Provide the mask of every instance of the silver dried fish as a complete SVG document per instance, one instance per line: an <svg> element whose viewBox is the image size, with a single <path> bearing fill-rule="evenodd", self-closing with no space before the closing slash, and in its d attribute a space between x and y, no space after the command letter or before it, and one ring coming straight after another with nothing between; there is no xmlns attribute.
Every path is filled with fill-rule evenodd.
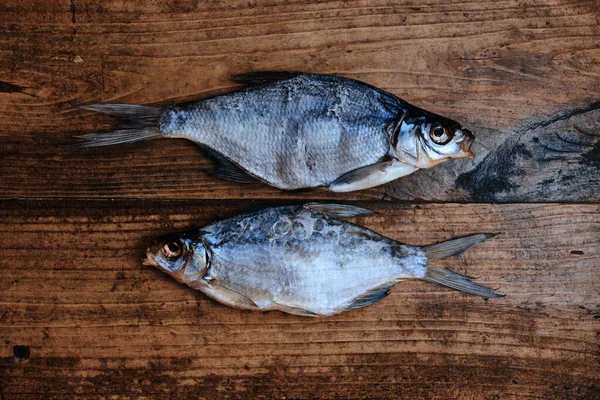
<svg viewBox="0 0 600 400"><path fill-rule="evenodd" d="M470 146L475 137L454 121L415 107L389 93L359 81L328 75L264 72L243 75L237 79L251 86L242 90L203 100L163 108L137 105L111 104L88 105L83 108L124 118L130 122L112 133L94 133L81 136L87 140L75 147L104 146L157 138L186 138L202 146L218 163L213 175L225 179L240 182L260 181L284 190L324 187L337 192L354 191L379 185L412 173L421 168L429 168L452 158L473 157Z"/></svg>
<svg viewBox="0 0 600 400"><path fill-rule="evenodd" d="M431 265L430 261L459 254L493 235L480 234L457 239L421 248L397 242L370 230L336 218L367 214L369 210L348 205L311 203L306 205L270 208L220 221L200 229L160 237L147 248L144 264L156 267L178 280L226 305L238 308L256 310L277 310L305 316L328 316L348 310L367 306L383 299L394 285L406 279L419 279L444 285L462 291L486 297L500 297L492 289L473 283L469 277Z"/></svg>

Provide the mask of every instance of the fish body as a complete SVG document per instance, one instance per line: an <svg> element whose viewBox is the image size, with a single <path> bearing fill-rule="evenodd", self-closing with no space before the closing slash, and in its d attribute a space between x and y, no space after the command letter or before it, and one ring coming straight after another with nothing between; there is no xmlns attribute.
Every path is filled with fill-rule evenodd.
<svg viewBox="0 0 600 400"><path fill-rule="evenodd" d="M94 146L122 143L159 137L188 139L208 150L219 162L215 175L233 181L249 181L254 179L285 190L325 187L335 191L350 191L375 186L411 173L421 168L427 168L451 158L472 157L469 148L474 136L456 122L415 107L389 93L360 81L329 75L286 73L245 74L245 81L251 85L242 90L207 99L164 108L121 105L92 105L84 108L116 115L130 120L130 124L113 133L84 135L88 141L81 146Z"/></svg>
<svg viewBox="0 0 600 400"><path fill-rule="evenodd" d="M220 221L197 230L160 238L148 247L145 263L163 270L179 281L199 290L225 304L239 308L259 310L278 310L306 316L328 316L350 309L363 307L383 299L391 287L405 279L420 279L445 283L429 279L432 271L444 271L428 265L427 249L400 243L367 229L339 219L335 216L366 214L368 210L350 206L309 204L302 206L292 206L269 208ZM461 289L490 297L497 296L494 292L471 282L463 276L449 272L459 282L469 282ZM485 239L479 236L477 244ZM470 241L468 247L477 243Z"/></svg>
<svg viewBox="0 0 600 400"><path fill-rule="evenodd" d="M166 136L185 138L209 147L245 169L251 175L281 189L296 189L329 185L341 176L353 170L376 163L384 158L391 150L391 129L385 129L392 125L403 109L397 98L377 89L358 82L333 76L301 75L292 79L278 81L266 86L258 86L183 106L168 108L161 119L161 130Z"/></svg>

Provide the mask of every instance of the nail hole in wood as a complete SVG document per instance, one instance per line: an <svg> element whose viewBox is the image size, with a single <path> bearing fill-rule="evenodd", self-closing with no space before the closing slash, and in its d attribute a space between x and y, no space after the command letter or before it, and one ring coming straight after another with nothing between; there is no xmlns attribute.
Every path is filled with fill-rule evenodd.
<svg viewBox="0 0 600 400"><path fill-rule="evenodd" d="M13 355L16 359L20 361L24 361L28 359L30 355L30 350L28 346L21 345L17 345L13 347Z"/></svg>

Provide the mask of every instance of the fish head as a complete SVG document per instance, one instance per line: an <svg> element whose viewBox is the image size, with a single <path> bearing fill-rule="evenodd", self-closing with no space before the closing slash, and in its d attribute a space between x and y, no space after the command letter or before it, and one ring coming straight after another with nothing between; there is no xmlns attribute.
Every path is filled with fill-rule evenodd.
<svg viewBox="0 0 600 400"><path fill-rule="evenodd" d="M200 279L206 274L210 264L211 256L208 247L203 242L198 231L190 231L186 232L164 235L159 237L155 240L147 247L143 265L153 266L172 276L172 277L181 282L186 283Z"/></svg>
<svg viewBox="0 0 600 400"><path fill-rule="evenodd" d="M393 145L393 149L399 159L405 162L409 162L417 168L430 168L444 161L455 158L472 158L476 155L469 149L475 138L469 130L462 128L460 124L450 119L418 109L410 111L404 116L395 136Z"/></svg>

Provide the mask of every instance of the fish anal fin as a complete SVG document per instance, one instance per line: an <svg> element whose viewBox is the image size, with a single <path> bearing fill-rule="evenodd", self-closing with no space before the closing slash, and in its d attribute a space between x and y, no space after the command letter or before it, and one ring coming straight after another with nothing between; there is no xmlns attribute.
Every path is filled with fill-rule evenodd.
<svg viewBox="0 0 600 400"><path fill-rule="evenodd" d="M255 72L252 72L235 75L232 79L235 82L245 84L249 86L253 86L271 83L275 82L294 78L302 74L301 72L285 71L259 71Z"/></svg>
<svg viewBox="0 0 600 400"><path fill-rule="evenodd" d="M340 218L347 217L353 217L363 215L367 215L375 213L374 211L368 209L346 204L324 203L313 202L305 204L304 207L314 211L325 213L332 216Z"/></svg>
<svg viewBox="0 0 600 400"><path fill-rule="evenodd" d="M365 189L377 186L389 182L393 180L411 174L420 168L393 159L392 160L384 161L356 169L343 175L330 184L328 189L335 192L347 192Z"/></svg>
<svg viewBox="0 0 600 400"><path fill-rule="evenodd" d="M235 169L221 166L209 172L209 174L217 178L225 180L232 182L248 184L257 183L261 182L257 179L252 177L246 174L238 168Z"/></svg>
<svg viewBox="0 0 600 400"><path fill-rule="evenodd" d="M391 288L402 280L396 280L394 281L385 283L372 289L360 296L354 299L345 309L356 309L368 306L380 301L387 296Z"/></svg>
<svg viewBox="0 0 600 400"><path fill-rule="evenodd" d="M321 315L312 311L297 307L281 304L276 304L275 308L280 311L285 312L291 314L309 317L320 317Z"/></svg>
<svg viewBox="0 0 600 400"><path fill-rule="evenodd" d="M215 161L216 164L213 170L209 172L209 174L221 179L239 183L260 183L261 181L245 172L242 168L238 166L227 158L209 147L203 145L199 145L204 152Z"/></svg>
<svg viewBox="0 0 600 400"><path fill-rule="evenodd" d="M323 187L318 186L316 187L310 187L295 189L286 189L285 188L286 192L291 193L302 194L313 193L318 191Z"/></svg>

